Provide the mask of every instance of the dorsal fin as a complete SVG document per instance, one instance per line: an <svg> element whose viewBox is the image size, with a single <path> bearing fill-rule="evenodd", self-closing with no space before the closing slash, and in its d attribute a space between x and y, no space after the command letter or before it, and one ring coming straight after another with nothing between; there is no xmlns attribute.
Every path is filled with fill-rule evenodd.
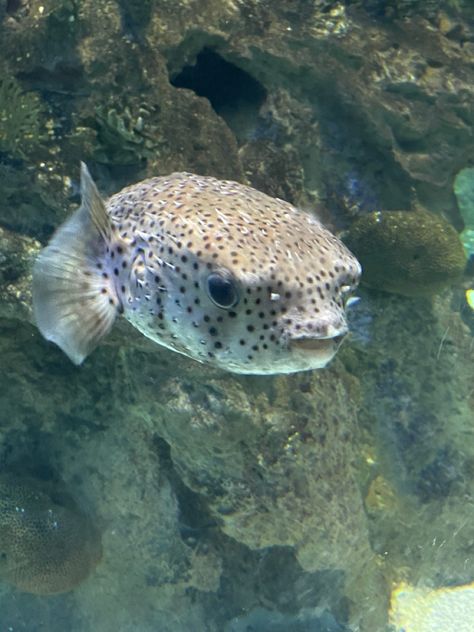
<svg viewBox="0 0 474 632"><path fill-rule="evenodd" d="M103 200L91 176L85 163L81 161L81 198L82 204L88 211L93 224L104 239L110 240L110 224L105 205Z"/></svg>

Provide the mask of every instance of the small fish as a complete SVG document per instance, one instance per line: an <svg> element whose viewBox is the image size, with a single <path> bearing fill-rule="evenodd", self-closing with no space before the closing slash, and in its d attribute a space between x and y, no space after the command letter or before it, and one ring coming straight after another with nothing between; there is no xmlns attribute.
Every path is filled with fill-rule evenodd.
<svg viewBox="0 0 474 632"><path fill-rule="evenodd" d="M81 167L82 205L57 231L36 261L33 274L33 299L36 321L43 336L57 344L73 362L80 365L112 327L120 313L148 338L174 351L235 373L260 374L289 373L323 367L332 359L348 330L344 310L361 275L360 264L344 245L313 217L287 203L235 182L184 173L149 179L127 187L104 203L84 163Z"/></svg>

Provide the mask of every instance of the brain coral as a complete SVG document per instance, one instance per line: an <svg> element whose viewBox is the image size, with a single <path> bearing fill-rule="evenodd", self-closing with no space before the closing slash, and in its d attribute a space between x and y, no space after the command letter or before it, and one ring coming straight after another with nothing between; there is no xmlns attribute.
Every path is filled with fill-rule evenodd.
<svg viewBox="0 0 474 632"><path fill-rule="evenodd" d="M373 288L409 296L415 296L435 293L459 279L466 265L466 257L458 234L452 226L440 216L424 211L389 211L369 213L357 220L348 231L345 241L360 261L363 269L362 281Z"/></svg>
<svg viewBox="0 0 474 632"><path fill-rule="evenodd" d="M85 579L101 558L101 541L99 533L93 526L87 516L81 512L70 498L59 492L47 483L31 478L19 478L9 474L2 474L0 478L0 577L14 584L18 589L32 593L45 594L64 592L70 590Z"/></svg>

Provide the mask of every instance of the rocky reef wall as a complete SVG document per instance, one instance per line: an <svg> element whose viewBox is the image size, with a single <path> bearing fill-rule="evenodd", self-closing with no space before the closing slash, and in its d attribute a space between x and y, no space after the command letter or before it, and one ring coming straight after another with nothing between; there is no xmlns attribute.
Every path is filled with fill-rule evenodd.
<svg viewBox="0 0 474 632"><path fill-rule="evenodd" d="M463 292L472 285L472 268L434 296L402 295L364 287L352 317L353 334L327 370L288 377L238 378L200 365L151 344L122 323L79 370L39 336L31 317L30 268L41 245L78 202L78 161L89 163L104 195L145 177L182 170L239 180L317 213L333 230L346 230L370 212L399 211L433 213L461 232L464 224L452 190L456 173L472 163L474 144L474 11L470 2L385 2L158 0L5 0L0 3L0 456L3 473L21 472L47 495L55 484L67 488L81 519L101 533L102 560L72 592L42 597L15 589L0 557L2 624L23 630L49 630L232 631L255 619L263 631L274 612L296 630L298 612L316 629L382 632L387 622L387 603L393 581L459 583L473 580L464 562L472 553L473 529L469 514L473 488L473 317ZM85 526L70 545L78 558L90 540Z"/></svg>

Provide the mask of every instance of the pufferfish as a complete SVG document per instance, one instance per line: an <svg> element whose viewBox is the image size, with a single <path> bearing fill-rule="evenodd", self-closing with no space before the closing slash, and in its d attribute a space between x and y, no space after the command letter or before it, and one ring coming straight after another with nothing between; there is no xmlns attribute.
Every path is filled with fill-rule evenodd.
<svg viewBox="0 0 474 632"><path fill-rule="evenodd" d="M154 342L201 362L208 363L228 371L245 374L275 374L322 368L333 358L348 330L345 311L360 277L360 264L347 248L314 217L281 200L235 182L184 173L148 179L127 187L104 202L85 165L81 164L81 207L60 227L38 257L33 270L33 302L36 321L43 336L58 345L73 362L80 365L112 327L119 314Z"/></svg>

